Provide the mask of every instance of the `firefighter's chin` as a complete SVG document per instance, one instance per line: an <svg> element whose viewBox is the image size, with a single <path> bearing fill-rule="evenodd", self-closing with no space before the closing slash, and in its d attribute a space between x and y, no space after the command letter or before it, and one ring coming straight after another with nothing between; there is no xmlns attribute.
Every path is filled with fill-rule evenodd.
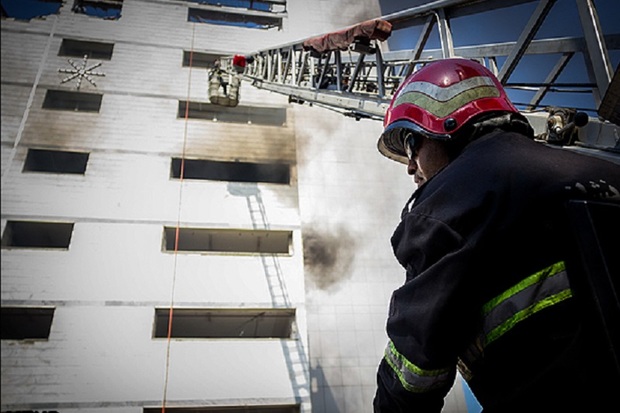
<svg viewBox="0 0 620 413"><path fill-rule="evenodd" d="M415 173L412 178L413 178L414 183L419 186L419 185L423 184L426 180L424 177L417 173Z"/></svg>

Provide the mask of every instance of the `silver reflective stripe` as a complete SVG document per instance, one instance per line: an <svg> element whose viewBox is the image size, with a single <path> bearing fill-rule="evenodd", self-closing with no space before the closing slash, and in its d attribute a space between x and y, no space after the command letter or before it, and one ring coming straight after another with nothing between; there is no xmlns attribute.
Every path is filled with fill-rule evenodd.
<svg viewBox="0 0 620 413"><path fill-rule="evenodd" d="M408 391L417 393L426 392L440 387L449 386L452 384L451 380L450 369L424 370L408 360L401 354L396 349L392 341L389 341L385 351L385 360L391 367L398 377L403 387Z"/></svg>
<svg viewBox="0 0 620 413"><path fill-rule="evenodd" d="M482 311L483 318L482 325L482 331L476 339L460 357L463 364L470 370L476 361L482 357L485 347L502 336L528 317L542 310L572 297L572 293L566 271L564 262L558 262L528 277L491 300L484 305ZM459 370L463 373L463 369L459 366Z"/></svg>
<svg viewBox="0 0 620 413"><path fill-rule="evenodd" d="M483 345L487 345L494 341L510 330L520 322L541 310L564 300L572 296L564 262L558 262L530 276L488 302L483 308Z"/></svg>
<svg viewBox="0 0 620 413"><path fill-rule="evenodd" d="M466 105L476 100L491 97L499 97L500 93L493 81L487 77L479 76L481 77L472 77L446 87L440 86L424 81L411 82L399 91L398 95L393 100L393 107L395 108L402 104L412 104L421 108L437 117L443 118Z"/></svg>
<svg viewBox="0 0 620 413"><path fill-rule="evenodd" d="M412 92L419 92L441 102L445 102L453 98L459 94L471 89L482 86L490 86L495 87L495 84L489 77L473 77L454 84L447 87L443 87L424 81L418 81L412 82L405 86L394 99L397 99L404 94Z"/></svg>

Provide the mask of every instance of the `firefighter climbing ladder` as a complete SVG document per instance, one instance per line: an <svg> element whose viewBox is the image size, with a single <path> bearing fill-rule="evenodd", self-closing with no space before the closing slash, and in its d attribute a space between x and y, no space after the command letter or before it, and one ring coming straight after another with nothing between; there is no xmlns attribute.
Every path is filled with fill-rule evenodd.
<svg viewBox="0 0 620 413"><path fill-rule="evenodd" d="M439 0L376 19L389 23L392 35L399 33L418 33L416 37L410 34L412 49L385 52L381 40L371 36L352 37L349 46L343 49L341 42L330 48L330 36L341 38L346 35L346 30L258 51L248 56L248 64L243 77L255 87L289 96L289 101L326 107L357 119L367 118L381 120L398 85L419 66L434 59L457 56L478 60L494 72L507 90L514 89L531 92L532 96L527 102L514 102L531 121L537 132L545 128L547 122L555 113L545 113L543 99L551 94L576 93L591 95L595 105L575 109L589 111L590 122L597 125L586 128L579 138L582 144L602 150L615 146L616 125L620 122L619 96L620 92L620 76L614 76L608 50L620 50L620 34L603 35L594 0L557 1L553 0ZM522 7L526 3L530 3L534 10L515 41L455 46L450 26L452 20L485 12L516 6ZM546 19L557 11L558 6L575 8L581 24L583 37L550 36L540 39L534 39ZM523 58L538 55L555 56L556 62L543 81L530 83L511 81L522 70L527 70L528 64L519 65ZM559 82L560 75L577 54L582 54L589 78L587 82ZM441 49L425 48L436 26ZM573 126L571 116L562 118L562 112L555 130ZM484 31L484 27L476 27L471 30ZM328 45L319 51L317 45ZM602 129L594 136L591 131Z"/></svg>

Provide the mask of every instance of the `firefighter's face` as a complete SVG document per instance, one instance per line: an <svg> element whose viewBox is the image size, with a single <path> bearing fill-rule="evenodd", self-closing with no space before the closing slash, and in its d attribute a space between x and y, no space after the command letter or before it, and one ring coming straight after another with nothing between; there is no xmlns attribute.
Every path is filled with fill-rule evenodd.
<svg viewBox="0 0 620 413"><path fill-rule="evenodd" d="M449 158L444 146L441 142L432 139L422 138L413 151L408 163L407 173L412 176L415 183L419 186L428 180L449 163Z"/></svg>

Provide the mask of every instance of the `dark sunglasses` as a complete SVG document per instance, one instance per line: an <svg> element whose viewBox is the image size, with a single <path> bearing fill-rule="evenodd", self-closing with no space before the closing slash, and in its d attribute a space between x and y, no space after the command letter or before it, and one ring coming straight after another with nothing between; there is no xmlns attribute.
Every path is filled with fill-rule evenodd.
<svg viewBox="0 0 620 413"><path fill-rule="evenodd" d="M422 136L416 133L408 132L405 136L403 140L404 149L408 159L412 160L422 140Z"/></svg>

